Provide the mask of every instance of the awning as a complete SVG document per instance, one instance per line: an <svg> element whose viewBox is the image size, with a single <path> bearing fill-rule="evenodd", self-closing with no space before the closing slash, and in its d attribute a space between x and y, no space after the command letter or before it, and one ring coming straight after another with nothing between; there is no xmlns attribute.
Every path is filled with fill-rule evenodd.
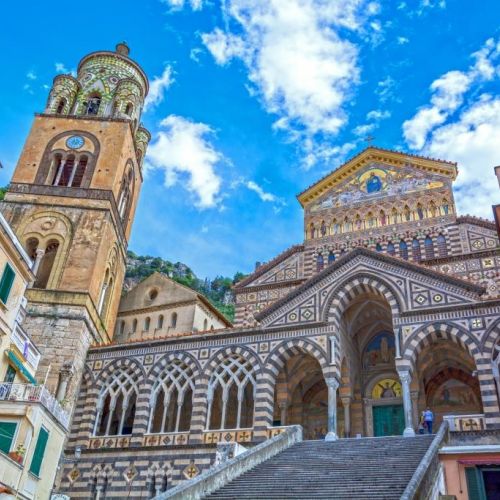
<svg viewBox="0 0 500 500"><path fill-rule="evenodd" d="M23 377L27 379L30 383L35 384L38 382L36 380L24 366L22 360L11 350L10 350L6 352L9 359L15 366L20 372Z"/></svg>

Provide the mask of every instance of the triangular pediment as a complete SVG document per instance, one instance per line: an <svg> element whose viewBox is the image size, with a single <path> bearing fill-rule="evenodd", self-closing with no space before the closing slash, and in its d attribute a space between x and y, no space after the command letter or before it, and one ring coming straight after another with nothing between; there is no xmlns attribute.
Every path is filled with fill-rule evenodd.
<svg viewBox="0 0 500 500"><path fill-rule="evenodd" d="M444 161L377 148L369 147L353 158L314 184L298 195L298 199L302 205L314 209L328 208L355 201L364 201L383 196L440 188L454 180L457 174L456 164ZM371 177L377 177L378 186L372 192L367 192L366 186Z"/></svg>
<svg viewBox="0 0 500 500"><path fill-rule="evenodd" d="M336 262L257 315L256 318L264 328L289 326L308 325L327 322L331 312L332 305L341 300L356 286L366 287L367 283L391 296L392 305L399 313L425 311L430 309L438 311L444 308L477 303L485 289L458 278L452 277L424 267L362 248L357 248Z"/></svg>

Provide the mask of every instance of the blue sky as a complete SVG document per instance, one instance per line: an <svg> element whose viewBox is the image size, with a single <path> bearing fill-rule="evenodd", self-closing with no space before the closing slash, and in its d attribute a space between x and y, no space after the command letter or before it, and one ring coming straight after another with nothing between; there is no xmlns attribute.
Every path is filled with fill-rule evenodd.
<svg viewBox="0 0 500 500"><path fill-rule="evenodd" d="M371 133L375 145L457 161L460 171L455 192L459 211L490 218L491 204L498 201L498 190L492 167L500 164L500 7L498 0L483 0L479 9L466 0L424 0L384 2L373 0L173 0L115 1L85 2L85 8L70 9L67 2L10 2L1 8L5 22L0 33L3 75L0 87L0 183L7 185L36 110L43 111L51 81L57 72L74 70L80 58L93 50L112 49L118 41L127 40L132 57L142 65L153 84L143 121L154 137L147 160L145 180L130 244L131 250L189 264L200 277L251 271L256 261L266 261L303 238L302 211L294 196L367 145L364 138Z"/></svg>

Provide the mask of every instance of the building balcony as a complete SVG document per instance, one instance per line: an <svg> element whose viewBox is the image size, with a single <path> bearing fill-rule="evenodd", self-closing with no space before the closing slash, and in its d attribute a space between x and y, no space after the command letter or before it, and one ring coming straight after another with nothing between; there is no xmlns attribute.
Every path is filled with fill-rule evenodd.
<svg viewBox="0 0 500 500"><path fill-rule="evenodd" d="M39 403L55 418L55 420L67 430L69 428L70 414L65 410L48 390L44 386L40 386L29 384L0 383L0 414L1 412L1 401L28 403L28 404Z"/></svg>
<svg viewBox="0 0 500 500"><path fill-rule="evenodd" d="M27 334L19 323L16 321L11 337L12 344L23 357L34 373L37 369L41 358L40 352Z"/></svg>

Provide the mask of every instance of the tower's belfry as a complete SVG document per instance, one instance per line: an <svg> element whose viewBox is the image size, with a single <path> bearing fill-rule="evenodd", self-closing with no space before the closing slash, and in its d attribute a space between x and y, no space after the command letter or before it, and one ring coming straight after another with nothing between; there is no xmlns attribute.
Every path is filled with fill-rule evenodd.
<svg viewBox="0 0 500 500"><path fill-rule="evenodd" d="M44 113L37 114L21 154L1 210L34 260L35 284L28 294L28 314L24 325L44 354L39 378L44 377L50 363L49 384L54 387L59 384L58 396L72 399L89 345L108 342L112 337L124 274L127 244L142 182L142 164L150 136L149 132L140 125L141 112L148 89L148 79L138 64L128 57L129 49L125 43L119 43L115 52L105 51L94 52L81 59L76 76L59 75L55 78ZM63 380L70 372L74 372L66 392L67 380Z"/></svg>

